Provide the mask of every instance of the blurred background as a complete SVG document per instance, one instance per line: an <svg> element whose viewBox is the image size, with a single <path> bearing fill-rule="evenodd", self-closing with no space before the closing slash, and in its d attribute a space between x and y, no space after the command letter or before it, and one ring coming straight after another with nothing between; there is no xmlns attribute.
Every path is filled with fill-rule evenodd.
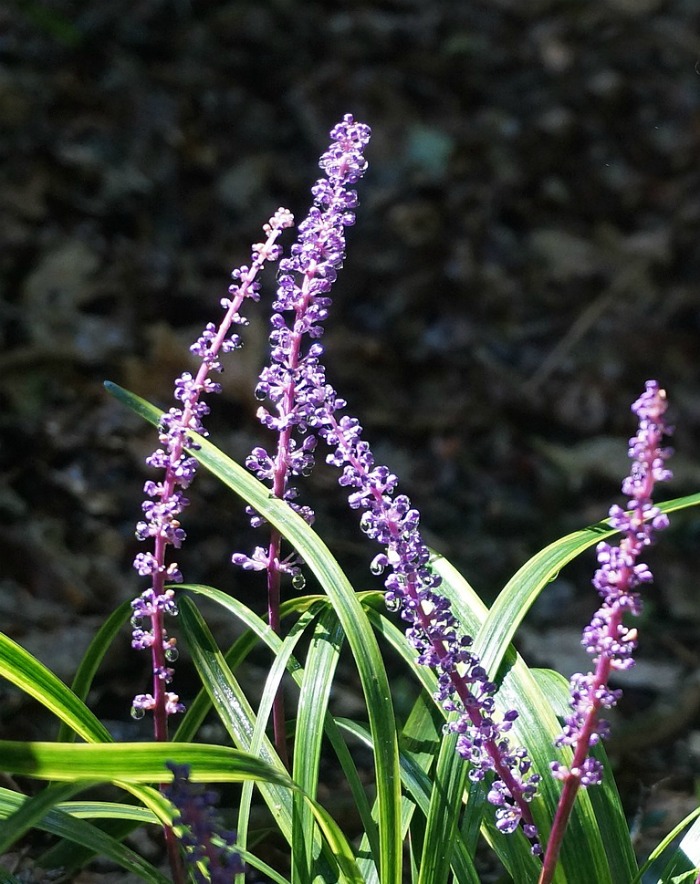
<svg viewBox="0 0 700 884"><path fill-rule="evenodd" d="M627 469L626 444L636 425L629 408L651 376L667 387L676 434L675 481L661 492L668 497L700 490L700 282L700 11L695 0L305 0L238 0L234 2L10 0L0 8L0 609L5 630L68 679L103 615L142 588L131 567L146 468L142 459L155 445L154 434L103 392L106 377L168 408L174 379L188 364L188 347L206 322L217 320L232 268L246 262L262 225L280 204L303 218L330 127L348 111L373 127L369 166L326 334L328 374L422 514L427 541L458 564L488 602L526 559L558 536L604 518ZM700 753L698 550L700 518L679 514L650 559L657 580L647 597L638 667L628 676L614 746L631 813L641 815L649 789L682 800L692 791ZM263 542L249 531L239 506L201 473L185 520L190 539L178 557L187 580L211 582L263 608L262 586L229 566L230 552ZM579 632L595 608L593 552L558 576L526 622L518 644L529 660L570 672L587 663L578 650ZM265 440L255 422L254 381L263 362L274 277L269 275L261 306L249 305L245 349L227 360L224 395L212 402L212 440L239 459ZM319 469L307 491L318 512L317 527L362 589L378 585L366 568L371 558L330 472ZM124 720L147 661L130 652L126 633L92 699L101 715ZM40 718L28 718L24 699L0 687L0 733L5 737L42 736Z"/></svg>

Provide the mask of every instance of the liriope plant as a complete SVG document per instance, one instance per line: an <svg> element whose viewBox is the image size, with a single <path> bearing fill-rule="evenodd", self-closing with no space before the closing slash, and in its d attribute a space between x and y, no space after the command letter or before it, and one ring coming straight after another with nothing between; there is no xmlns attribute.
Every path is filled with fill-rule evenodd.
<svg viewBox="0 0 700 884"><path fill-rule="evenodd" d="M346 254L346 229L354 222L370 129L347 114L332 130L309 211L286 254L281 243L295 221L285 208L274 212L248 264L235 269L219 323L209 323L191 349L200 366L175 381L176 405L165 412L109 382L110 393L158 429L159 446L147 461L156 473L147 482L137 537L147 545L133 564L148 584L135 600L122 604L99 629L69 687L22 647L0 633L0 674L49 709L60 723L54 740L37 743L0 741L0 769L46 782L30 794L10 786L0 789L0 856L34 830L50 834L31 852L34 872L0 866L3 881L41 880L42 868L70 879L98 854L146 881L377 882L387 884L479 883L478 847L485 843L514 883L625 884L699 880L696 810L649 855L638 859L602 743L610 730L603 716L620 697L609 678L633 664L642 591L652 579L641 557L671 513L700 504L700 493L654 505L654 486L670 477L666 393L651 380L633 406L638 426L629 446L632 467L622 486L628 506L614 505L607 519L555 541L522 566L488 608L456 568L425 544L417 511L389 467L376 462L361 425L325 374L321 337L330 313L332 287ZM232 564L264 582L267 595L264 615L215 587L187 583L173 555L185 541L186 492L200 465L223 483L246 508L263 540L253 551L231 549ZM582 638L592 660L590 672L566 680L555 672L530 668L510 643L532 604L564 566L595 544L598 562L593 582L602 602ZM269 359L253 392L270 441L239 464L206 438L207 396L221 389L214 377L244 341L247 310L262 298L258 273L266 262L277 265L277 290L272 305ZM131 715L153 720L153 741L118 743L85 702L104 655L129 620L133 647L151 654L152 683L132 700ZM368 581L382 575L384 590L355 588L323 540L312 509L303 500L303 483L320 455L337 470L353 520L368 539ZM352 719L332 713L338 661L347 647L353 660L365 710ZM164 831L166 865L153 864L130 847L128 835L144 824ZM196 697L182 698L172 690L179 643L186 644L202 686ZM351 831L340 826L323 777L330 756L353 808ZM238 625L239 639L222 648L206 624L204 600ZM259 647L267 648L271 661L263 691L246 681L246 660ZM399 671L415 685L410 711L400 719L395 711L391 685ZM207 744L201 728L213 713L227 735L225 745ZM234 807L220 809L212 784L239 783ZM122 800L79 797L98 783L112 783ZM281 684L287 675L297 687L284 703ZM278 834L275 858L266 853L270 828ZM311 577L317 593L301 595Z"/></svg>

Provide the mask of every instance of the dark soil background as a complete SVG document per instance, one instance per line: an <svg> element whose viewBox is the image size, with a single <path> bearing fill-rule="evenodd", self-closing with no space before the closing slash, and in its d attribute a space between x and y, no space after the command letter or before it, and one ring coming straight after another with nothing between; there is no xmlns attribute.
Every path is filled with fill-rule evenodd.
<svg viewBox="0 0 700 884"><path fill-rule="evenodd" d="M279 204L303 218L330 127L348 111L371 125L370 164L326 336L328 374L366 427L366 435L422 511L427 541L456 562L488 601L527 557L562 534L603 518L627 469L626 442L636 424L628 408L651 376L667 387L676 429L675 480L663 493L671 497L699 489L700 219L700 13L696 0L398 0L343 2L285 0L94 2L11 0L0 8L0 432L0 607L4 630L69 680L93 631L109 611L141 588L130 565L137 548L133 536L153 433L103 392L107 377L169 407L173 379L188 365L188 345L218 314L231 268L245 262L262 225ZM666 830L692 790L700 756L698 555L699 519L679 514L650 558L657 579L648 596L637 668L629 675L613 747L630 814L644 820L645 796L662 794L660 827ZM207 581L264 605L254 578L232 571L229 552L255 543L236 504L202 473L187 515L188 543L178 558L188 581ZM569 673L586 663L577 650L580 631L595 607L592 553L560 575L528 620L518 641L528 659ZM244 352L229 358L210 424L214 441L241 459L259 439L252 388L265 356L266 320L275 280L270 276L261 307L251 311ZM318 511L317 526L363 589L375 585L365 566L374 552L366 548L329 473L320 470L310 489ZM131 693L145 689L145 662L130 652L126 634L95 691L94 706L120 736L135 733L127 712ZM1 687L0 734L6 738L49 738L54 733L19 693Z"/></svg>

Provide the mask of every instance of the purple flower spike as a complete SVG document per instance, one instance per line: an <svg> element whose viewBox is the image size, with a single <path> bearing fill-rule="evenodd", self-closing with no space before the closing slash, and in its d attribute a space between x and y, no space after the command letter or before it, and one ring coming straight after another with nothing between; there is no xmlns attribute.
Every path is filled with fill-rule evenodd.
<svg viewBox="0 0 700 884"><path fill-rule="evenodd" d="M356 419L334 414L346 405L327 384L324 402L319 403L311 422L331 449L327 459L330 464L343 469L338 484L351 490L348 500L351 508L362 510L360 528L385 550L373 559L370 570L378 575L387 569L385 601L390 610L397 611L409 625L405 634L418 653L418 662L434 669L438 675L437 699L446 711L459 716L446 727L458 735L457 752L470 763L469 778L478 783L489 774L493 775L487 798L496 808L496 825L504 834L513 833L520 825L532 844L532 852L538 855L541 851L529 804L536 792L540 776L532 772L530 760L525 749L512 747L507 736L519 713L512 709L500 717L496 715L494 698L497 688L489 679L479 659L470 649L473 639L460 633L460 625L448 601L439 591L440 580L429 565L430 554L419 530L419 514L405 495L395 494L398 479L387 467L376 465L369 444L361 439L362 429Z"/></svg>
<svg viewBox="0 0 700 884"><path fill-rule="evenodd" d="M656 482L669 480L671 473L664 464L672 452L670 448L663 447L663 440L672 432L663 419L667 408L666 394L656 381L647 381L645 391L631 408L639 420L637 435L629 441L629 454L633 461L630 474L622 484L623 493L629 496L627 512L615 504L609 511L610 525L624 534L617 547L602 541L597 547L598 568L592 583L604 601L583 633L582 644L594 659L595 670L585 675L577 673L571 679L571 712L566 718L562 732L556 742L557 746L572 746L575 758L570 769L556 762L551 765L554 776L563 780L578 779L583 786L599 784L602 780L602 767L596 760L588 757L588 750L609 734L609 724L599 717L601 709L614 707L622 692L608 688L609 677L615 670L626 670L634 665L633 653L637 645L637 630L622 622L625 615L639 616L642 610L638 587L652 582L652 575L647 565L638 561L642 551L653 542L655 532L668 526L668 518L654 506L651 497Z"/></svg>
<svg viewBox="0 0 700 884"><path fill-rule="evenodd" d="M295 477L309 475L313 469L316 438L311 429L314 412L325 397L325 377L319 361L324 349L319 342L331 303L330 292L345 255L345 228L355 222L354 210L358 203L357 192L349 187L361 178L367 167L364 151L370 139L370 129L348 114L330 131L331 144L318 163L327 176L317 181L312 190L314 203L307 217L298 227L298 235L288 257L279 262L277 297L273 304L270 364L262 370L254 397L267 404L259 406L258 417L263 426L277 434L275 454L256 447L245 463L258 479L270 485L272 495L285 502L310 525L314 520L313 510L296 502L299 490L289 482ZM268 623L274 632L280 633L281 573L291 575L292 586L299 591L306 586L300 560L295 553L283 560L281 556L282 538L279 531L271 528L268 549L257 548L251 556L236 551L231 558L233 563L247 570L265 570L267 574ZM273 723L276 744L282 761L287 757L282 696L278 695L273 706ZM261 516L248 507L251 525L256 528L265 523Z"/></svg>
<svg viewBox="0 0 700 884"><path fill-rule="evenodd" d="M258 409L258 418L264 426L277 434L277 448L274 455L257 446L246 461L247 467L262 481L269 483L274 496L284 500L309 524L313 524L314 514L310 507L297 504L297 489L289 483L292 477L309 475L313 468L316 440L311 423L315 410L325 397L325 376L319 361L324 349L319 342L331 303L329 294L345 256L345 228L355 222L354 210L358 203L357 192L349 187L361 178L367 167L364 151L370 139L370 129L348 114L330 131L331 144L318 163L327 176L317 181L312 190L314 203L307 217L298 227L298 236L289 257L279 261L277 298L273 303L270 364L263 369L255 393L256 398L268 403ZM276 629L276 611L279 595L279 573L287 571L300 586L300 561L295 557L284 562L280 560L280 536L272 530L269 550L258 549L250 556L235 552L232 562L248 570L268 569L268 601L270 624ZM251 524L256 528L262 524L261 518L251 511Z"/></svg>
<svg viewBox="0 0 700 884"><path fill-rule="evenodd" d="M594 659L595 669L585 675L578 673L571 678L570 711L555 745L572 747L573 757L570 767L554 761L551 765L552 775L563 783L544 858L540 881L546 884L553 880L563 839L579 788L600 785L603 777L602 764L590 755L590 749L608 736L610 724L600 717L601 710L615 706L622 692L608 687L612 672L630 668L635 663L632 656L637 644L637 630L624 624L625 616L639 616L642 602L636 589L652 580L650 569L638 560L644 548L653 543L655 532L668 526L668 518L653 505L651 497L656 482L667 480L672 476L665 464L672 450L663 446L664 438L673 432L663 418L667 409L666 393L655 380L646 381L645 391L631 407L638 418L638 432L629 442L629 455L632 460L630 475L623 481L622 490L629 498L627 512L615 504L609 511L609 524L624 535L616 547L602 541L597 548L598 567L592 583L602 598L602 604L583 633L582 644Z"/></svg>
<svg viewBox="0 0 700 884"><path fill-rule="evenodd" d="M165 794L178 811L173 823L186 829L179 839L184 849L187 862L191 869L193 880L202 884L230 884L236 874L244 872L244 865L236 849L236 833L224 829L216 814L217 794L212 791L207 791L200 785L190 782L190 769L188 765L166 762L166 766L173 774L172 784L166 788ZM206 874L200 869L201 864L206 868Z"/></svg>
<svg viewBox="0 0 700 884"><path fill-rule="evenodd" d="M239 335L228 335L232 326L246 324L239 311L245 298L259 299L257 275L265 262L278 260L282 251L276 243L283 229L292 225L294 219L286 209L279 209L264 227L266 242L254 245L250 267L242 266L233 272L234 283L229 289L230 297L221 300L225 314L218 328L210 322L190 350L201 360L196 376L185 371L176 382L174 395L181 407L171 409L161 418L159 438L161 446L147 460L147 464L164 472L162 481L147 480L144 487L147 498L142 507L145 518L137 524L136 535L139 540L153 540L153 551L136 555L134 566L138 573L150 579L150 587L132 603L132 646L137 649L150 649L153 663L153 694L137 695L132 706L132 715L139 719L147 711L153 711L156 740L167 739L167 716L185 710L177 696L164 689L172 679L173 670L166 665L177 658L176 640L168 637L164 624L165 615L177 615L173 591L165 588L166 582L181 583L182 575L176 563L166 564L166 551L169 546L179 550L186 536L178 518L189 503L183 492L192 482L197 466L196 460L186 454L185 449L195 447L191 433L208 435L202 421L210 409L201 396L220 391L220 385L209 378L210 373L222 371L219 355L241 346Z"/></svg>

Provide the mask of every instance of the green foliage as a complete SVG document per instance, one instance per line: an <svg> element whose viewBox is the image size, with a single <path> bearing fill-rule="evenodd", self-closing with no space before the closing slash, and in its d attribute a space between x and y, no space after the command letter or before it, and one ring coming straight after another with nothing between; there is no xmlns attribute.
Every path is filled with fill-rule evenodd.
<svg viewBox="0 0 700 884"><path fill-rule="evenodd" d="M31 799L12 789L0 789L0 854L33 829L53 835L53 845L37 859L41 866L75 871L99 853L146 882L169 880L123 841L135 826L172 824L173 808L156 787L170 777L165 761L189 764L193 781L239 784L236 825L241 853L247 864L272 881L294 884L353 882L368 884L444 884L478 884L477 844L488 844L510 880L523 884L537 881L539 866L521 832L506 837L497 831L482 787L467 780L468 767L454 750L455 736L442 734L446 713L434 702L435 674L414 661L415 653L401 629L383 607L381 593L356 591L319 535L253 477L206 440L198 438L201 448L192 452L201 464L284 535L317 579L325 594L295 598L282 605L284 637L276 636L256 613L216 588L192 584L177 588L182 641L187 645L202 686L169 743L117 743L85 703L102 658L130 616L128 603L119 607L99 631L83 659L71 689L19 645L0 633L0 675L42 704L59 722L56 742L27 743L0 741L0 769L47 783ZM431 565L442 576L442 590L499 688L497 703L501 709L519 708L514 734L544 778L532 811L545 840L556 805L560 785L548 775L549 762L569 754L551 746L567 704L567 685L557 673L529 668L512 647L513 636L535 600L565 565L599 540L614 534L603 522L554 542L524 565L506 585L489 611L461 574L444 558L435 554ZM607 770L603 786L580 793L562 850L557 884L622 884L653 880L665 882L692 880L700 828L697 811L667 837L640 871L610 767L601 748L595 751ZM267 734L272 703L284 676L295 685L289 728L294 747L291 770L287 772ZM336 675L342 654L355 668L364 708L351 718L336 716L332 707ZM396 718L387 661L413 685L413 699L403 721ZM274 870L256 848L271 827L287 846L289 869ZM238 637L229 648L220 648L201 612L215 604ZM247 657L264 645L274 658L263 686L246 684ZM334 818L336 806L323 777L328 761L343 775L343 825ZM135 396L111 384L110 392L151 423L156 425L161 412ZM202 743L202 726L211 714L219 720L232 746ZM110 784L122 800L81 799L79 795L98 784ZM699 505L700 493L660 505L666 513ZM14 881L10 870L0 870L0 880ZM260 702L251 702L251 686Z"/></svg>

